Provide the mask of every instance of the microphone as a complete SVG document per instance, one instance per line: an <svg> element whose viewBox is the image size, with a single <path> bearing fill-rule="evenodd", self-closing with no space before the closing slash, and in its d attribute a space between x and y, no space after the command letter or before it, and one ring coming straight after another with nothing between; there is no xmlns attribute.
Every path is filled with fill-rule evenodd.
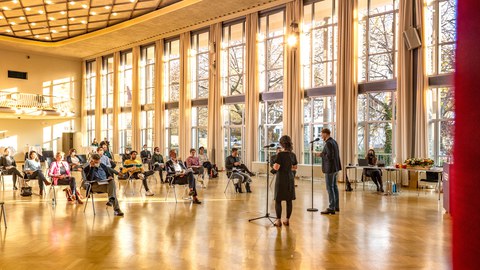
<svg viewBox="0 0 480 270"><path fill-rule="evenodd" d="M315 143L316 142L320 141L320 138L318 138L314 139L315 140L308 142L311 144Z"/></svg>
<svg viewBox="0 0 480 270"><path fill-rule="evenodd" d="M271 148L276 146L274 145L276 144L272 143L268 145L266 145L262 148Z"/></svg>

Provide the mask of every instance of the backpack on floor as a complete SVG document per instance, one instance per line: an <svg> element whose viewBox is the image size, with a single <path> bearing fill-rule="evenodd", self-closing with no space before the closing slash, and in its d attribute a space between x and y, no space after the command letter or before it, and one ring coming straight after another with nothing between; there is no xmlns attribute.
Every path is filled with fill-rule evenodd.
<svg viewBox="0 0 480 270"><path fill-rule="evenodd" d="M218 169L216 165L213 165L212 170L211 168L210 178L214 178L218 177Z"/></svg>
<svg viewBox="0 0 480 270"><path fill-rule="evenodd" d="M21 190L20 195L24 197L32 196L32 187L28 186L23 186L25 187L21 187Z"/></svg>

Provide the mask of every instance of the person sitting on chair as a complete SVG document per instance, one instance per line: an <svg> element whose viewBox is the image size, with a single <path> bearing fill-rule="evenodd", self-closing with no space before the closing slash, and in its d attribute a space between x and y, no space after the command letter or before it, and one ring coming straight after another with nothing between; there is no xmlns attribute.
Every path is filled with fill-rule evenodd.
<svg viewBox="0 0 480 270"><path fill-rule="evenodd" d="M136 159L137 155L137 151L131 151L130 154L131 158L125 161L124 164L123 172L121 173L129 173L130 177L135 179L139 179L142 180L143 185L146 191L145 195L148 196L152 196L155 194L149 190L148 184L147 180L149 176L153 175L155 173L152 171L144 171L143 166L143 165L140 161Z"/></svg>
<svg viewBox="0 0 480 270"><path fill-rule="evenodd" d="M190 156L187 158L186 163L187 168L191 168L193 170L194 174L197 174L201 176L203 178L199 181L203 182L204 172L204 168L200 163L199 158L195 156L196 152L196 150L192 148L191 150L190 148Z"/></svg>
<svg viewBox="0 0 480 270"><path fill-rule="evenodd" d="M119 175L119 172L115 170L111 167L111 162L109 158L104 153L104 148L100 147L98 147L97 150L97 154L100 155L100 162L105 165L111 174ZM92 156L93 158L93 155Z"/></svg>
<svg viewBox="0 0 480 270"><path fill-rule="evenodd" d="M124 213L120 209L118 201L116 195L116 187L111 170L105 164L101 163L101 158L103 155L97 154L93 154L91 158L89 163L83 170L85 181L90 182L84 187L87 189L87 192L100 192L107 193L109 198L107 204L107 206L113 207L115 216L124 216ZM90 185L90 191L86 188Z"/></svg>
<svg viewBox="0 0 480 270"><path fill-rule="evenodd" d="M227 176L234 178L235 189L237 193L242 193L241 184L245 182L245 186L247 193L251 193L250 183L252 182L250 175L244 172L247 167L243 164L242 164L238 155L238 148L232 148L232 152L230 156L226 157L225 166L227 170ZM229 174L233 174L232 176Z"/></svg>
<svg viewBox="0 0 480 270"><path fill-rule="evenodd" d="M76 183L75 178L71 176L71 174L68 162L63 160L64 156L64 152L57 152L55 157L55 161L52 162L48 171L48 176L53 178L53 185L69 185L72 192L72 200L76 200L78 204L84 204L81 200L77 195L76 188Z"/></svg>
<svg viewBox="0 0 480 270"><path fill-rule="evenodd" d="M122 156L122 163L126 163L124 162L128 160L131 159L131 148L127 148L129 147L125 148L125 152Z"/></svg>
<svg viewBox="0 0 480 270"><path fill-rule="evenodd" d="M12 175L13 183L13 190L17 190L18 189L16 185L17 180L17 176L23 179L23 176L20 171L16 168L16 164L15 159L11 156L11 152L9 148L5 148L4 153L4 154L0 159L0 168L3 174L6 175Z"/></svg>
<svg viewBox="0 0 480 270"><path fill-rule="evenodd" d="M159 146L154 148L154 154L153 152L151 163L153 171L159 171L159 174L161 179L161 183L162 183L166 182L164 180L162 171L163 171L165 167L163 155L162 157Z"/></svg>
<svg viewBox="0 0 480 270"><path fill-rule="evenodd" d="M76 149L71 148L69 152L69 156L67 156L67 162L68 162L71 169L71 170L80 171L82 170L82 160L76 154Z"/></svg>
<svg viewBox="0 0 480 270"><path fill-rule="evenodd" d="M143 149L140 154L141 159L143 164L145 164L149 163L152 157L151 153L148 149L146 144L144 144L143 147Z"/></svg>
<svg viewBox="0 0 480 270"><path fill-rule="evenodd" d="M29 157L25 162L24 170L25 174L25 178L32 179L38 179L39 191L40 196L43 196L44 192L44 186L43 184L47 185L47 186L51 184L46 178L43 173L40 161L37 154L34 150L29 152Z"/></svg>
<svg viewBox="0 0 480 270"><path fill-rule="evenodd" d="M111 165L110 167L113 169L116 167L116 163L114 162L113 157L109 149L109 142L107 141L103 141L100 143L100 147L103 148L103 152L105 156L107 156L109 160Z"/></svg>
<svg viewBox="0 0 480 270"><path fill-rule="evenodd" d="M205 152L205 150L203 146L202 145L199 149L199 152L198 157L200 165L207 169L208 176L210 177L212 174L212 168L216 167L215 166L215 164L213 164L209 161L208 156Z"/></svg>
<svg viewBox="0 0 480 270"><path fill-rule="evenodd" d="M377 188L377 191L382 192L384 192L382 178L382 174L380 169L372 168L365 168L364 171L364 175L370 177L375 184ZM378 161L374 150L369 148L366 158L368 162L368 164L372 166L376 166Z"/></svg>
<svg viewBox="0 0 480 270"><path fill-rule="evenodd" d="M169 153L170 160L166 162L166 167L167 175L173 177L172 184L188 183L190 191L188 196L192 196L194 204L201 204L201 201L199 201L198 196L196 189L195 180L192 170L185 167L182 161L177 159L176 151L172 149Z"/></svg>

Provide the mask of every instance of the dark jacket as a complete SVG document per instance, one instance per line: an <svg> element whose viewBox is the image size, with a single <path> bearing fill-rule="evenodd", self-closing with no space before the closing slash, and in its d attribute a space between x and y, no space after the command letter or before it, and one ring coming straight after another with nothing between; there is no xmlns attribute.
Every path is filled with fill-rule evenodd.
<svg viewBox="0 0 480 270"><path fill-rule="evenodd" d="M158 154L154 153L152 157L152 163L156 163L156 162L160 163L164 163L164 160L162 155L160 154Z"/></svg>
<svg viewBox="0 0 480 270"><path fill-rule="evenodd" d="M16 168L16 163L13 157L10 157L10 158L8 161L5 156L1 156L0 161L0 168L4 169L4 168L8 166L12 166Z"/></svg>
<svg viewBox="0 0 480 270"><path fill-rule="evenodd" d="M325 143L325 145L322 152L322 172L325 173L333 173L337 172L341 170L341 163L339 153L339 148L337 143L334 139L330 137Z"/></svg>
<svg viewBox="0 0 480 270"><path fill-rule="evenodd" d="M225 161L225 166L227 170L228 171L230 171L235 167L237 166L234 166L234 163L239 161L240 159L238 157L234 157L231 155L227 157Z"/></svg>
<svg viewBox="0 0 480 270"><path fill-rule="evenodd" d="M176 174L174 164L172 160L168 160L165 165L166 170L168 175L172 175ZM183 161L179 160L177 160L178 163L182 169L182 170L186 170L187 169L184 164Z"/></svg>
<svg viewBox="0 0 480 270"><path fill-rule="evenodd" d="M92 167L89 165L83 169L83 174L82 176L86 179L84 180L92 182L94 181L107 180L105 179L94 179L94 173L97 169L96 167ZM101 163L100 166L104 171L105 171L107 179L110 177L114 178L113 177L112 173L110 171L107 166Z"/></svg>
<svg viewBox="0 0 480 270"><path fill-rule="evenodd" d="M142 150L140 153L141 158L143 163L147 163L148 159L151 159L152 156L150 151L148 150Z"/></svg>

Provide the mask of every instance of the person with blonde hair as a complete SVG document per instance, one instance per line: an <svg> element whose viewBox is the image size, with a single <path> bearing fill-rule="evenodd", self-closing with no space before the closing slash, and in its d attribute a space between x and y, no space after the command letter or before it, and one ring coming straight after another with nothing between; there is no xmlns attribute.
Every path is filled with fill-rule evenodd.
<svg viewBox="0 0 480 270"><path fill-rule="evenodd" d="M76 183L75 178L71 176L70 168L68 162L64 161L64 152L57 152L55 156L55 160L52 162L48 171L48 176L52 178L54 185L69 185L72 192L71 200L75 201L76 200L78 204L83 204L82 200L77 196Z"/></svg>

